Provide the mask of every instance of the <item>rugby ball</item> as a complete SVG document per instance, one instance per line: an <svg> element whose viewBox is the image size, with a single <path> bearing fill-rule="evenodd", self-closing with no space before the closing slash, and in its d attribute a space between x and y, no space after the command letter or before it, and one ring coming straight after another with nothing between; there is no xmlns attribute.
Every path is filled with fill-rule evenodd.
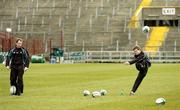
<svg viewBox="0 0 180 110"><path fill-rule="evenodd" d="M88 90L84 90L83 93L84 96L86 96L90 95L90 91Z"/></svg>
<svg viewBox="0 0 180 110"><path fill-rule="evenodd" d="M100 91L101 95L103 96L107 94L107 91L103 89L101 90Z"/></svg>
<svg viewBox="0 0 180 110"><path fill-rule="evenodd" d="M98 91L94 91L93 93L92 91L92 96L93 98L101 96L101 93Z"/></svg>
<svg viewBox="0 0 180 110"><path fill-rule="evenodd" d="M157 98L155 102L157 105L164 105L166 102L167 101L163 98Z"/></svg>
<svg viewBox="0 0 180 110"><path fill-rule="evenodd" d="M142 30L144 33L148 33L150 31L150 27L148 26L144 26L142 29Z"/></svg>
<svg viewBox="0 0 180 110"><path fill-rule="evenodd" d="M15 86L11 86L10 89L10 94L13 95L16 93L16 87Z"/></svg>

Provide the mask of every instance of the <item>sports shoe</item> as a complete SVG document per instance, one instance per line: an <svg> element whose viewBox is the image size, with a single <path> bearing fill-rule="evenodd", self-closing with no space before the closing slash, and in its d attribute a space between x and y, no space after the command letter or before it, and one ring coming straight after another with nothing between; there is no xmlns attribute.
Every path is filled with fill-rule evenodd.
<svg viewBox="0 0 180 110"><path fill-rule="evenodd" d="M10 96L17 96L14 94L10 94Z"/></svg>
<svg viewBox="0 0 180 110"><path fill-rule="evenodd" d="M135 95L135 94L132 90L129 95L131 96Z"/></svg>
<svg viewBox="0 0 180 110"><path fill-rule="evenodd" d="M17 96L21 96L21 93L17 93Z"/></svg>

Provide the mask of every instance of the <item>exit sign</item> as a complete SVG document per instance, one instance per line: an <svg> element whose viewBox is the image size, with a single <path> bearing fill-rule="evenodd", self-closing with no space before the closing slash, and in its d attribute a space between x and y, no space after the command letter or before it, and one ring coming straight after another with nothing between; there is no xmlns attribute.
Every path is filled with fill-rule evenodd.
<svg viewBox="0 0 180 110"><path fill-rule="evenodd" d="M162 8L162 14L165 15L175 15L175 8Z"/></svg>

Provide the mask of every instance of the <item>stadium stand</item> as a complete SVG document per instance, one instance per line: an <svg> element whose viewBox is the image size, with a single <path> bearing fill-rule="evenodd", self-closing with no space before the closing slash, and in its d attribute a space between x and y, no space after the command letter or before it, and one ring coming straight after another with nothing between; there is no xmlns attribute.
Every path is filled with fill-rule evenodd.
<svg viewBox="0 0 180 110"><path fill-rule="evenodd" d="M63 49L68 52L75 51L127 51L131 50L134 45L138 44L144 48L148 47L152 47L152 45L147 45L146 43L149 39L145 33L143 33L141 29L143 25L141 19L137 20L139 23L139 27L135 29L128 27L129 22L140 7L147 6L153 7L162 6L166 6L177 7L180 2L179 0L145 0L147 1L141 0L79 0L17 0L1 0L0 7L0 30L2 33L6 33L6 28L8 27L12 28L11 36L22 37L27 40L29 44L26 45L32 53L42 53L49 44L49 41L52 40L51 45L54 47L60 47L60 43L63 43ZM162 42L162 46L158 46L158 50L163 51L180 51L179 36L179 29L176 27L171 27L168 32L164 38L164 42ZM31 49L41 44L44 45L38 47L42 49ZM40 39L42 43L39 43ZM34 42L37 42L35 46ZM62 39L63 36L63 42L61 41Z"/></svg>
<svg viewBox="0 0 180 110"><path fill-rule="evenodd" d="M54 1L46 0L36 0L20 1L16 2L16 0L7 0L2 2L2 8L1 13L5 13L5 15L0 14L5 18L4 20L1 16L1 29L4 33L6 27L11 27L13 31L14 36L25 36L30 33L36 37L40 36L41 37L45 35L48 38L54 38L53 45L57 46L59 42L55 41L60 41L59 37L60 35L60 31L63 30L64 38L65 48L70 51L77 50L81 51L84 43L85 50L101 50L103 45L104 50L110 50L113 48L115 51L118 44L120 49L126 46L128 42L128 35L126 26L131 15L132 11L136 7L137 3L136 1L132 3L130 0L111 0L113 1L105 0L52 0ZM88 37L92 36L90 43ZM6 22L5 23L6 18L11 19ZM109 42L110 38L112 40ZM130 7L134 7L133 9Z"/></svg>

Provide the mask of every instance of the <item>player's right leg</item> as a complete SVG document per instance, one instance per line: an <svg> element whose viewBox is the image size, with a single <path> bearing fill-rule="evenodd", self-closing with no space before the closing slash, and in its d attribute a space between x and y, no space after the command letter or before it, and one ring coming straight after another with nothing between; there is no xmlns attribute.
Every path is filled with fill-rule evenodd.
<svg viewBox="0 0 180 110"><path fill-rule="evenodd" d="M135 81L132 89L130 93L130 95L134 95L139 86L146 75L147 71L140 71Z"/></svg>
<svg viewBox="0 0 180 110"><path fill-rule="evenodd" d="M16 93L17 91L17 82L16 82L18 74L17 75L17 70L15 68L11 68L10 77L10 84L11 86L15 86L16 88ZM11 95L16 95L17 93L13 94Z"/></svg>

